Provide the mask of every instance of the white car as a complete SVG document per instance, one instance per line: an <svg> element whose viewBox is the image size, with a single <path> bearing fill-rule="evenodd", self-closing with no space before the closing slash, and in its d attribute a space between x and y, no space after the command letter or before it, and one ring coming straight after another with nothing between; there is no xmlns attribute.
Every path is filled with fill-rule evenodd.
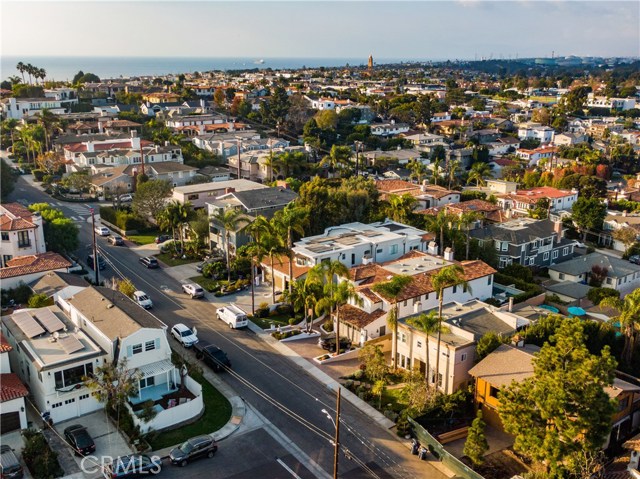
<svg viewBox="0 0 640 479"><path fill-rule="evenodd" d="M186 283L188 284L183 284L182 287L183 292L191 296L192 299L196 298L200 298L204 297L204 289L200 286L196 284L190 283Z"/></svg>
<svg viewBox="0 0 640 479"><path fill-rule="evenodd" d="M182 344L186 348L190 347L199 342L195 332L182 323L178 323L171 328L171 334L175 340Z"/></svg>
<svg viewBox="0 0 640 479"><path fill-rule="evenodd" d="M121 202L132 202L133 200L133 196L130 194L122 194L124 195L120 195L119 200Z"/></svg>
<svg viewBox="0 0 640 479"><path fill-rule="evenodd" d="M110 231L107 227L99 225L95 227L95 232L100 236L108 236L110 235Z"/></svg>
<svg viewBox="0 0 640 479"><path fill-rule="evenodd" d="M149 309L153 307L153 303L149 297L144 291L138 290L133 293L133 300L140 306L146 309Z"/></svg>

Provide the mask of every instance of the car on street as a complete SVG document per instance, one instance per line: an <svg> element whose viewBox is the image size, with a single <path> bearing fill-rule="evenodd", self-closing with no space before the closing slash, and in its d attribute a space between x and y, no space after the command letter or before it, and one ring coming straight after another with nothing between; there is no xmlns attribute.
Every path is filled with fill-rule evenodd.
<svg viewBox="0 0 640 479"><path fill-rule="evenodd" d="M200 286L196 284L192 283L186 283L188 284L183 284L182 287L183 292L191 296L192 299L196 298L200 298L204 297L204 289Z"/></svg>
<svg viewBox="0 0 640 479"><path fill-rule="evenodd" d="M199 341L195 333L192 329L181 323L178 323L171 328L171 333L172 337L186 348L191 347Z"/></svg>
<svg viewBox="0 0 640 479"><path fill-rule="evenodd" d="M231 363L226 354L226 353L216 346L211 344L198 342L192 346L196 354L196 358L201 360L217 372L223 371L225 367L231 367Z"/></svg>
<svg viewBox="0 0 640 479"><path fill-rule="evenodd" d="M135 477L152 474L153 475L158 474L162 468L162 461L160 457L156 456L150 457L143 454L134 454L136 455L122 456L115 459L112 463L105 466L104 475L107 478L120 478Z"/></svg>
<svg viewBox="0 0 640 479"><path fill-rule="evenodd" d="M169 457L172 464L179 465L183 467L186 466L188 462L205 456L211 458L214 456L218 448L217 444L210 435L203 435L189 439L179 446L171 450L169 454Z"/></svg>
<svg viewBox="0 0 640 479"><path fill-rule="evenodd" d="M149 269L155 269L159 267L159 265L157 259L153 257L143 257L139 259L139 262Z"/></svg>
<svg viewBox="0 0 640 479"><path fill-rule="evenodd" d="M330 352L336 352L336 339L334 334L330 336L322 337L318 339L318 345L324 349ZM352 343L350 339L346 337L340 337L340 349L346 349L350 348Z"/></svg>
<svg viewBox="0 0 640 479"><path fill-rule="evenodd" d="M100 236L108 236L110 235L110 231L107 227L100 225L99 225L95 227L95 233Z"/></svg>
<svg viewBox="0 0 640 479"><path fill-rule="evenodd" d="M24 476L24 472L19 460L14 451L9 445L4 444L0 446L0 477L3 479L20 479Z"/></svg>
<svg viewBox="0 0 640 479"><path fill-rule="evenodd" d="M64 429L64 435L66 440L73 448L76 455L87 455L95 452L96 448L95 443L85 427L79 424L75 424Z"/></svg>
<svg viewBox="0 0 640 479"><path fill-rule="evenodd" d="M137 304L145 309L151 309L153 306L153 302L149 297L144 291L138 290L133 293L132 298Z"/></svg>
<svg viewBox="0 0 640 479"><path fill-rule="evenodd" d="M173 238L169 235L164 234L157 236L154 240L156 244L159 244L169 240Z"/></svg>
<svg viewBox="0 0 640 479"><path fill-rule="evenodd" d="M98 265L98 269L101 270L105 269L106 265L106 264L102 256L98 254L97 261ZM91 254L87 256L87 265L90 269L94 270L94 263L95 263L93 254Z"/></svg>
<svg viewBox="0 0 640 479"><path fill-rule="evenodd" d="M124 241L122 237L119 235L116 234L109 236L107 242L115 246L120 246L124 245Z"/></svg>
<svg viewBox="0 0 640 479"><path fill-rule="evenodd" d="M633 255L629 257L629 261L634 264L640 265L640 255Z"/></svg>
<svg viewBox="0 0 640 479"><path fill-rule="evenodd" d="M132 202L133 200L133 195L129 194L122 194L124 195L120 195L119 200L121 202Z"/></svg>

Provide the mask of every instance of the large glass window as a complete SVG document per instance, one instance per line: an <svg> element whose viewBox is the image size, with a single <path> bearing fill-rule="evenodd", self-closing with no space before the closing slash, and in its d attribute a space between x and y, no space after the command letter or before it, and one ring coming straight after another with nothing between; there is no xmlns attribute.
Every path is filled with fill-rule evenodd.
<svg viewBox="0 0 640 479"><path fill-rule="evenodd" d="M93 375L93 363L86 363L86 364L60 371L55 372L54 376L56 389L63 389L83 382L83 377Z"/></svg>

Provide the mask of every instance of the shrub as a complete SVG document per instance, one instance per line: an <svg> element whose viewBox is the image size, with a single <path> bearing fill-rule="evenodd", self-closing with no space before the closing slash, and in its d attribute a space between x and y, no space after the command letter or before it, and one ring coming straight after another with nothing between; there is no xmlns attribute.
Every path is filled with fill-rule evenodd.
<svg viewBox="0 0 640 479"><path fill-rule="evenodd" d="M255 316L259 318L265 318L269 317L269 309L268 307L264 308L260 307L259 308L255 310Z"/></svg>
<svg viewBox="0 0 640 479"><path fill-rule="evenodd" d="M352 380L346 380L344 384L343 385L345 388L350 390L352 389L354 385L354 381Z"/></svg>
<svg viewBox="0 0 640 479"><path fill-rule="evenodd" d="M43 178L47 171L39 169L35 169L31 171L34 176L35 181L40 182L44 181L43 180Z"/></svg>
<svg viewBox="0 0 640 479"><path fill-rule="evenodd" d="M547 294L544 301L551 302L562 305L567 304L567 302L563 300L556 294L550 294L552 295Z"/></svg>
<svg viewBox="0 0 640 479"><path fill-rule="evenodd" d="M599 305L602 300L607 297L613 297L620 298L620 292L612 288L600 287L590 289L586 297L595 305Z"/></svg>
<svg viewBox="0 0 640 479"><path fill-rule="evenodd" d="M529 283L533 283L533 275L531 269L516 263L507 266L502 269L501 274L513 277Z"/></svg>
<svg viewBox="0 0 640 479"><path fill-rule="evenodd" d="M330 319L329 319L325 321L323 325L323 329L328 332L333 332L334 330L334 322Z"/></svg>
<svg viewBox="0 0 640 479"><path fill-rule="evenodd" d="M299 321L294 317L293 317L288 320L288 324L292 326L296 324Z"/></svg>
<svg viewBox="0 0 640 479"><path fill-rule="evenodd" d="M281 304L276 307L276 310L277 314L284 315L284 316L289 315L293 315L293 307L289 304Z"/></svg>
<svg viewBox="0 0 640 479"><path fill-rule="evenodd" d="M54 305L53 298L49 298L45 293L41 293L39 294L35 294L30 297L27 304L29 308L38 308Z"/></svg>
<svg viewBox="0 0 640 479"><path fill-rule="evenodd" d="M45 437L42 433L29 429L23 433L25 440L25 446L22 453L22 456L30 471L32 476L38 478L61 477L64 473L57 459L57 453L52 450L47 442Z"/></svg>
<svg viewBox="0 0 640 479"><path fill-rule="evenodd" d="M486 200L487 196L487 194L483 192L479 191L467 190L469 191L464 191L460 192L461 202L477 199L484 200Z"/></svg>
<svg viewBox="0 0 640 479"><path fill-rule="evenodd" d="M364 372L362 369L358 369L353 375L356 380L361 380L364 376Z"/></svg>
<svg viewBox="0 0 640 479"><path fill-rule="evenodd" d="M1 301L2 305L7 305L11 299L17 304L24 304L28 301L32 294L31 289L26 284L22 283L15 287L7 289L3 289L1 293Z"/></svg>

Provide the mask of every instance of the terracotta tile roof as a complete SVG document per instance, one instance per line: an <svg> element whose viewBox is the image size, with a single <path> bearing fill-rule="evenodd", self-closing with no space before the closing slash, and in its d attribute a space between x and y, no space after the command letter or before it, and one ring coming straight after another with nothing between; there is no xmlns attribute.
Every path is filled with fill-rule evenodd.
<svg viewBox="0 0 640 479"><path fill-rule="evenodd" d="M13 349L10 344L6 341L6 339L2 334L0 331L0 353L8 352L12 350Z"/></svg>
<svg viewBox="0 0 640 479"><path fill-rule="evenodd" d="M32 213L25 207L18 203L9 203L1 205L1 207L4 211L0 215L0 230L5 231L11 231L22 230L36 227L36 225L32 223Z"/></svg>
<svg viewBox="0 0 640 479"><path fill-rule="evenodd" d="M359 282L360 285L364 285L371 284L388 280L390 276L394 276L394 274L384 268L379 264L371 264L363 266L358 266L350 270L350 277Z"/></svg>
<svg viewBox="0 0 640 479"><path fill-rule="evenodd" d="M6 262L6 267L0 269L0 278L4 279L19 276L70 267L71 263L59 254L51 252L47 252L36 255L31 255L16 257Z"/></svg>
<svg viewBox="0 0 640 479"><path fill-rule="evenodd" d="M416 210L412 213L417 214L435 216L445 207L432 207L426 209Z"/></svg>
<svg viewBox="0 0 640 479"><path fill-rule="evenodd" d="M376 180L375 182L377 190L381 192L394 193L412 190L417 188L419 191L419 185L414 184L407 181L401 180Z"/></svg>
<svg viewBox="0 0 640 479"><path fill-rule="evenodd" d="M502 208L498 205L495 205L487 201L482 200L478 199L467 201L455 204L450 204L446 206L447 210L451 211L453 213L461 213L473 211L484 212L490 212L499 210Z"/></svg>
<svg viewBox="0 0 640 479"><path fill-rule="evenodd" d="M362 287L357 289L358 292L365 297L370 301L375 304L375 303L379 303L383 300L380 297L367 286L366 287Z"/></svg>
<svg viewBox="0 0 640 479"><path fill-rule="evenodd" d="M285 255L280 256L274 256L273 266L274 271L277 271L287 277L288 277L289 273L289 258ZM294 260L293 269L293 275L295 279L299 278L307 273L311 268L307 266L301 266L297 265ZM270 271L271 265L271 260L267 257L262 261L262 265Z"/></svg>
<svg viewBox="0 0 640 479"><path fill-rule="evenodd" d="M0 402L5 402L30 395L27 389L15 373L5 373L0 375Z"/></svg>
<svg viewBox="0 0 640 479"><path fill-rule="evenodd" d="M379 309L371 313L368 313L363 310L351 305L343 305L338 308L339 317L341 322L349 324L358 328L361 328L366 326L385 314L383 310Z"/></svg>

